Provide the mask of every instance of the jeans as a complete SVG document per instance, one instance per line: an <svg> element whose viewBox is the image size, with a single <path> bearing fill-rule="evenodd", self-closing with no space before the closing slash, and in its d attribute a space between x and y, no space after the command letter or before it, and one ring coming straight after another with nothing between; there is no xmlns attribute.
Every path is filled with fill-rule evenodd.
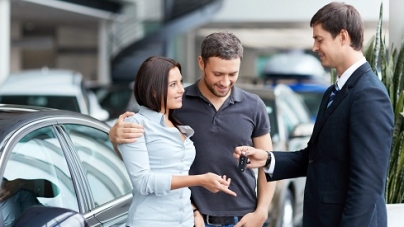
<svg viewBox="0 0 404 227"><path fill-rule="evenodd" d="M239 221L238 218L239 217L234 217L234 222L235 224L221 225L219 226L222 227L234 227L234 225ZM210 225L205 222L205 227L219 227L216 225Z"/></svg>

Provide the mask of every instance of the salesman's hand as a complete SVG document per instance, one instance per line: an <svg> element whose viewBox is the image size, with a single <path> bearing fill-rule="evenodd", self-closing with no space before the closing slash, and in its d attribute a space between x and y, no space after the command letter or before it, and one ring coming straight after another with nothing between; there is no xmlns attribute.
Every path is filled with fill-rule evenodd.
<svg viewBox="0 0 404 227"><path fill-rule="evenodd" d="M265 151L261 149L257 149L253 147L247 146L238 146L240 147L236 147L234 152L233 155L238 161L241 155L247 156L248 160L247 163L247 168L257 168L262 167L264 166L266 162L268 157L268 153Z"/></svg>
<svg viewBox="0 0 404 227"><path fill-rule="evenodd" d="M116 144L133 143L137 141L137 138L142 137L144 132L144 129L142 125L130 122L126 122L123 120L127 117L132 116L136 113L130 112L126 112L123 114L121 114L116 122L109 132L109 140L114 144Z"/></svg>

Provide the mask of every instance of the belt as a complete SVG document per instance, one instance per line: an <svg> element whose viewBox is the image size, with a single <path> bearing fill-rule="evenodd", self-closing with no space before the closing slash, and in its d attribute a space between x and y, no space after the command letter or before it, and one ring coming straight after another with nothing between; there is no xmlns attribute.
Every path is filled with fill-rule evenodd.
<svg viewBox="0 0 404 227"><path fill-rule="evenodd" d="M204 220L207 224L211 225L215 225L219 226L223 225L236 224L237 222L236 220L235 222L235 217L237 217L239 222L243 216L216 216L206 215L202 214Z"/></svg>

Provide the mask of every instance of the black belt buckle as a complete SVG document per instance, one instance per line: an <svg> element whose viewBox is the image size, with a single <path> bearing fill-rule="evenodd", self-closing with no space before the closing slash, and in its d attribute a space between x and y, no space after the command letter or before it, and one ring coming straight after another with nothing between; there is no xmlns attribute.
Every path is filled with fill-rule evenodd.
<svg viewBox="0 0 404 227"><path fill-rule="evenodd" d="M219 226L232 224L236 224L235 220L235 216L219 216L203 215L205 220L206 220L206 223L213 226ZM239 222L242 217L242 216L238 217L237 216Z"/></svg>
<svg viewBox="0 0 404 227"><path fill-rule="evenodd" d="M218 223L210 223L210 217L209 219L210 215L206 215L206 222L208 225L217 226L222 226L222 224Z"/></svg>

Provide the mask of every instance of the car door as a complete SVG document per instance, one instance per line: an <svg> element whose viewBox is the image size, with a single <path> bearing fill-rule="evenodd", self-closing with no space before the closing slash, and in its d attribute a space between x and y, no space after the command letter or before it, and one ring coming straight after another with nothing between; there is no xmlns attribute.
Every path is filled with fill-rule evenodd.
<svg viewBox="0 0 404 227"><path fill-rule="evenodd" d="M132 186L123 162L115 152L112 145L109 140L107 132L93 126L80 124L64 123L63 128L65 133L69 138L71 144L71 148L74 150L78 157L84 173L84 176L92 202L90 208L86 212L92 215L104 226L120 226L125 224L128 215L128 211L132 200L132 193L131 195Z"/></svg>
<svg viewBox="0 0 404 227"><path fill-rule="evenodd" d="M43 122L37 123L33 123L17 130L6 142L7 143L1 153L1 162L2 190L6 189L10 191L14 188L17 189L14 194L0 203L0 220L0 227L10 227L14 222L24 211L32 206L47 206L67 208L79 212L82 205L82 196L78 187L80 185L76 180L73 172L74 166L70 164L70 159L66 152L58 134L51 122ZM11 187L14 185L18 185L18 187Z"/></svg>

